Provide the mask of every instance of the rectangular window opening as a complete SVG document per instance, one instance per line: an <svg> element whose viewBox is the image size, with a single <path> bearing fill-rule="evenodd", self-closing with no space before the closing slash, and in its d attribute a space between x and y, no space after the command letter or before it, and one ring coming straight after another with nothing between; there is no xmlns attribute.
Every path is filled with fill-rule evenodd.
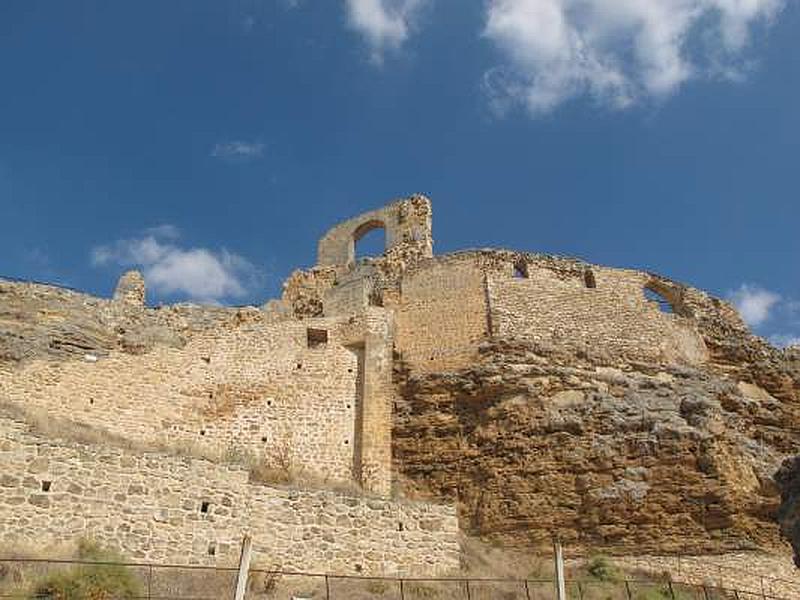
<svg viewBox="0 0 800 600"><path fill-rule="evenodd" d="M201 504L200 511L202 514L206 514L209 512L210 506L210 502L206 501L202 501Z"/></svg>
<svg viewBox="0 0 800 600"><path fill-rule="evenodd" d="M328 342L328 331L323 329L307 328L307 344L309 348L318 348L325 347Z"/></svg>

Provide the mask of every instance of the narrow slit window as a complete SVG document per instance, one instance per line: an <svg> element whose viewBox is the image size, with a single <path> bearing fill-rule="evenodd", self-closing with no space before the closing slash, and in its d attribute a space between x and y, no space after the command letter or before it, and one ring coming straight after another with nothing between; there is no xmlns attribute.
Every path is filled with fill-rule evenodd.
<svg viewBox="0 0 800 600"><path fill-rule="evenodd" d="M200 513L205 514L209 513L210 507L210 502L206 501L202 501L201 504L200 509Z"/></svg>

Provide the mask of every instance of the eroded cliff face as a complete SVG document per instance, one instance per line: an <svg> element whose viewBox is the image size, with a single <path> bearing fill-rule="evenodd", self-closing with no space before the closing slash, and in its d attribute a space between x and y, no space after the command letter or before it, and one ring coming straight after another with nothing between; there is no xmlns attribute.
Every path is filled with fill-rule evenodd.
<svg viewBox="0 0 800 600"><path fill-rule="evenodd" d="M394 436L394 458L407 494L458 499L462 527L470 533L515 546L548 545L550 532L557 530L573 550L621 552L716 552L743 548L784 549L776 517L781 500L774 476L783 459L800 448L798 408L800 401L800 363L795 353L777 351L738 328L724 331L718 322L716 331L707 324L703 333L715 359L702 367L611 361L600 352L570 352L530 341L496 340L482 344L479 360L469 368L447 373L415 373L399 367L395 378L402 397L397 406Z"/></svg>

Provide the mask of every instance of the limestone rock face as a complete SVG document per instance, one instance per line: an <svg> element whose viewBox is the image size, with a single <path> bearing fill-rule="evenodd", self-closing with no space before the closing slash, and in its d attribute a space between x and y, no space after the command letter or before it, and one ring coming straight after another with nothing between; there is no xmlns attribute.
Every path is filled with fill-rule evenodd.
<svg viewBox="0 0 800 600"><path fill-rule="evenodd" d="M132 306L145 307L146 291L144 276L138 271L132 270L123 274L118 281L113 297L114 301L123 302Z"/></svg>
<svg viewBox="0 0 800 600"><path fill-rule="evenodd" d="M61 359L76 358L89 359L106 356L112 349L137 354L147 352L159 344L174 347L181 347L185 341L182 333L187 327L181 314L183 309L164 311L143 311L144 289L140 274L132 272L122 277L113 302L64 288L31 283L22 283L0 280L0 367L4 362L19 363L42 358Z"/></svg>
<svg viewBox="0 0 800 600"><path fill-rule="evenodd" d="M796 363L779 350L768 351L754 363L743 360L722 370L712 365L700 368L650 363L610 363L600 355L582 355L543 345L505 342L485 343L474 366L454 372L422 373L400 368L394 373L404 399L398 403L394 434L394 456L408 494L458 500L461 523L467 532L513 546L548 546L550 531L557 531L572 549L609 552L698 553L753 548L784 550L776 515L782 499L773 478L784 457L798 447L798 436L787 425L798 422L800 381ZM800 539L800 458L787 480L792 512L785 529Z"/></svg>

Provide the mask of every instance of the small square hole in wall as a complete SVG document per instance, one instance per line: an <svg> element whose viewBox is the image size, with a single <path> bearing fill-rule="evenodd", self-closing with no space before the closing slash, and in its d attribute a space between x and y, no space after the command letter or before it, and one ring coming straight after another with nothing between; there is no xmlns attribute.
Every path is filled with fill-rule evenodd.
<svg viewBox="0 0 800 600"><path fill-rule="evenodd" d="M208 555L213 556L215 556L217 551L216 544L212 542L212 543L209 544L208 549Z"/></svg>
<svg viewBox="0 0 800 600"><path fill-rule="evenodd" d="M326 346L328 342L328 331L323 329L307 328L307 344L309 348L321 348Z"/></svg>
<svg viewBox="0 0 800 600"><path fill-rule="evenodd" d="M42 481L41 484L41 488L43 492L49 492L51 488L52 482L50 481Z"/></svg>
<svg viewBox="0 0 800 600"><path fill-rule="evenodd" d="M210 502L206 501L202 501L201 504L200 508L200 512L203 514L207 514L209 512L210 508Z"/></svg>

